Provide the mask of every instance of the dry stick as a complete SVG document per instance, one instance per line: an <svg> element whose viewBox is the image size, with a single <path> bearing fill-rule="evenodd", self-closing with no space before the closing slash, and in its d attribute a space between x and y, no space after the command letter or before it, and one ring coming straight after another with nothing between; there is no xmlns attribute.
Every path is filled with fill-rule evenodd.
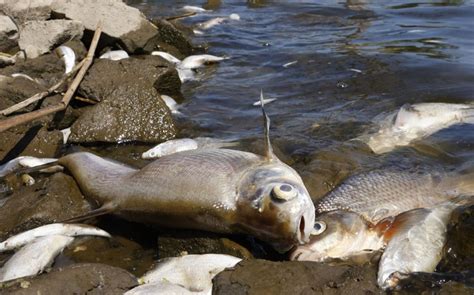
<svg viewBox="0 0 474 295"><path fill-rule="evenodd" d="M8 108L1 111L0 112L1 115L8 115L13 113L37 101L38 101L54 92L83 66L86 60L84 59L79 63L68 73L63 76L60 81L52 86L48 89L42 92L38 93L27 99Z"/></svg>
<svg viewBox="0 0 474 295"><path fill-rule="evenodd" d="M101 33L101 26L99 23L94 35L88 53L80 70L67 91L62 100L59 104L44 108L39 110L24 114L19 115L0 121L0 132L4 131L12 127L29 122L47 115L66 109L73 95L83 78L88 69L92 65L93 58Z"/></svg>

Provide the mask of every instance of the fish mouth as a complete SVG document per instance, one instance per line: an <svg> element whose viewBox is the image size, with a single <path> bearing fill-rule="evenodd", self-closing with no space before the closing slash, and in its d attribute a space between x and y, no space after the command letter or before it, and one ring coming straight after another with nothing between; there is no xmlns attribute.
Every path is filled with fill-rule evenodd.
<svg viewBox="0 0 474 295"><path fill-rule="evenodd" d="M296 236L299 244L303 244L309 241L309 238L306 233L306 224L305 217L303 216L301 216L298 223L298 227Z"/></svg>

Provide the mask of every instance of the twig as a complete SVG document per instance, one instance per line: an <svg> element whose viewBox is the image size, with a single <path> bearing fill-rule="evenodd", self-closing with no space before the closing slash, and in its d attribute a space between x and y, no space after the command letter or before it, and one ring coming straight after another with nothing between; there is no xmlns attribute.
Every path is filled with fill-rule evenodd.
<svg viewBox="0 0 474 295"><path fill-rule="evenodd" d="M12 127L29 122L47 115L66 109L72 97L93 61L94 54L101 34L101 24L99 23L92 40L91 45L88 52L83 64L60 103L52 106L41 109L28 113L19 115L0 121L0 132L4 131Z"/></svg>
<svg viewBox="0 0 474 295"><path fill-rule="evenodd" d="M52 86L48 89L42 92L36 94L27 99L8 108L1 111L0 110L0 114L5 116L13 113L49 95L55 91L65 82L72 76L84 65L85 59L84 59L79 63L68 73L63 76L60 81Z"/></svg>
<svg viewBox="0 0 474 295"><path fill-rule="evenodd" d="M196 15L198 13L194 12L189 12L191 13L188 13L181 15L174 16L168 17L165 19L168 21L174 20L182 18L184 18Z"/></svg>
<svg viewBox="0 0 474 295"><path fill-rule="evenodd" d="M81 97L76 95L75 97L74 95L74 99L80 101L90 104L94 105L98 103L98 101L93 100L89 98Z"/></svg>

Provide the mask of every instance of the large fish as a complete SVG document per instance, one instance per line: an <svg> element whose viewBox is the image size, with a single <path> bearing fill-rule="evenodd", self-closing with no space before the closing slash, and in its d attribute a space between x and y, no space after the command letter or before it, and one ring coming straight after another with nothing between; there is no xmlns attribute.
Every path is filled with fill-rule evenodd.
<svg viewBox="0 0 474 295"><path fill-rule="evenodd" d="M434 103L421 103L417 104L405 104L398 110L381 118L376 118L378 128L377 132L360 136L357 139L365 142L375 153L379 154L389 152L397 147L406 146L416 140L421 139L435 133L440 130L456 124L474 124L474 105L466 104Z"/></svg>
<svg viewBox="0 0 474 295"><path fill-rule="evenodd" d="M351 211L360 215L367 221L374 224L385 218L395 216L403 212L413 209L427 207L452 199L461 195L474 195L474 175L472 171L448 172L435 171L431 172L393 170L395 169L380 169L349 177L316 203L316 213L320 214L324 212L339 210Z"/></svg>
<svg viewBox="0 0 474 295"><path fill-rule="evenodd" d="M137 169L87 153L75 153L59 158L58 164L64 166L71 173L86 196L98 202L102 206L87 215L73 220L81 220L85 218L113 212L130 220L178 228L189 228L228 233L236 232L247 233L271 244L279 251L286 251L295 245L307 242L314 223L315 210L306 188L297 172L279 160L273 153L268 135L269 129L269 120L262 106L265 125L266 155L262 156L247 152L225 149L213 149L186 151L162 157L141 169Z"/></svg>

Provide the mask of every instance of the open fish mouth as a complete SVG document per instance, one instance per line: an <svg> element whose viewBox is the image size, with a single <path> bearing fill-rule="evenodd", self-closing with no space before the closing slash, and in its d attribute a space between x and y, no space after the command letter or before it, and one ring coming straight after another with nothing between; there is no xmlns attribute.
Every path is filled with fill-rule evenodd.
<svg viewBox="0 0 474 295"><path fill-rule="evenodd" d="M299 244L304 244L309 241L309 236L306 232L306 221L304 216L301 216L298 223L298 227L296 233L296 237Z"/></svg>

